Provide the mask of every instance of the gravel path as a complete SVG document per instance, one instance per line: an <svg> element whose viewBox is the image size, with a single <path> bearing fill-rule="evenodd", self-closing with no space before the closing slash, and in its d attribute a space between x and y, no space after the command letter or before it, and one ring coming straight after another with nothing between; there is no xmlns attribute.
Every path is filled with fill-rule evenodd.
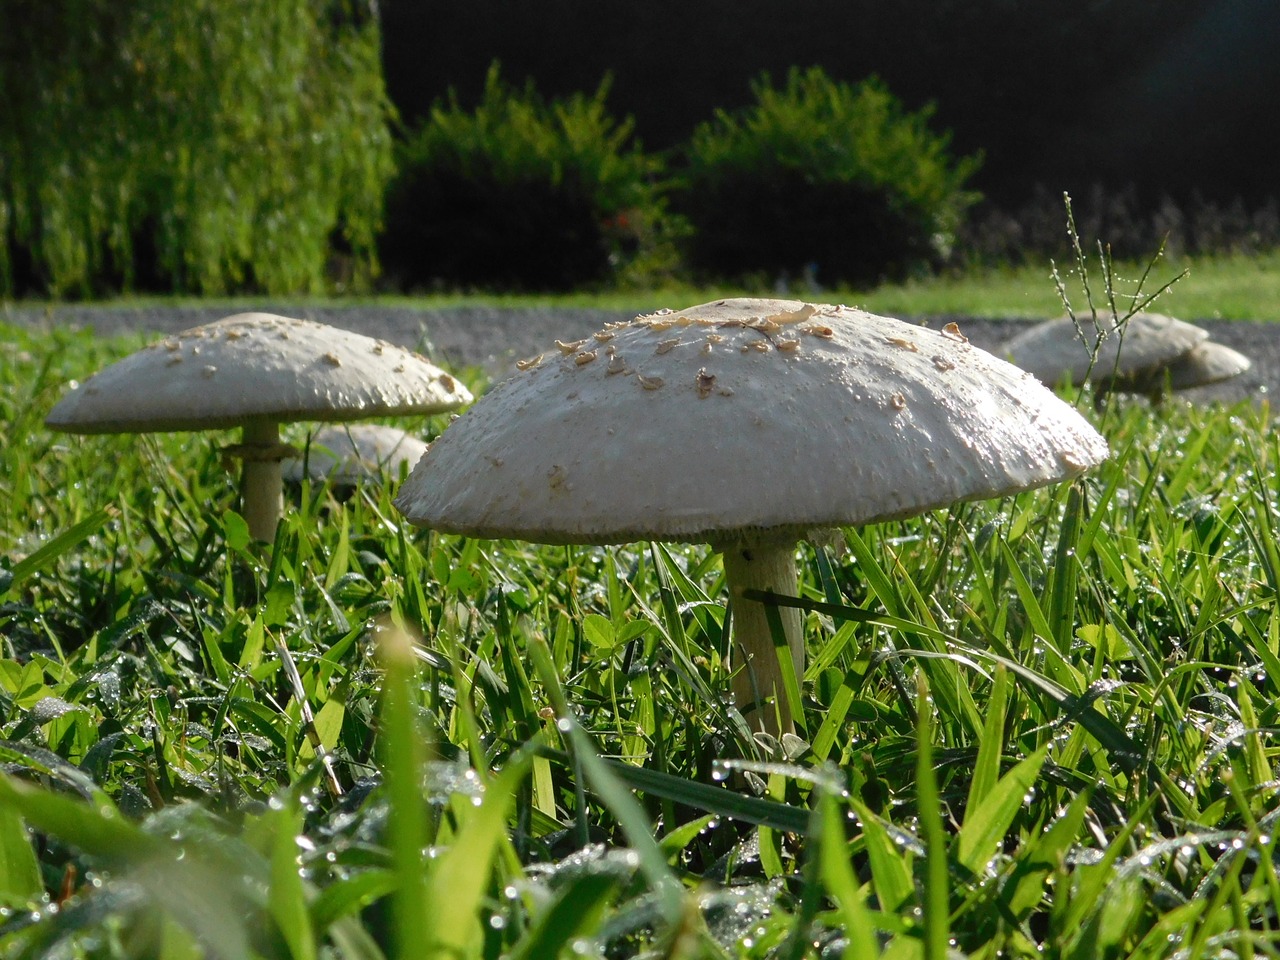
<svg viewBox="0 0 1280 960"><path fill-rule="evenodd" d="M413 347L447 367L479 366L498 379L512 372L515 360L545 351L555 339L570 340L587 336L607 321L630 320L637 311L617 311L582 308L511 308L465 307L430 309L370 306L316 307L264 302L258 310L318 321ZM7 308L0 312L0 320L37 329L91 327L101 335L174 332L219 318L227 313L226 307L134 307L66 305L46 310ZM1280 392L1280 325L1247 321L1194 320L1216 340L1240 350L1255 361L1253 370L1229 383L1190 392L1191 398L1232 401ZM934 328L954 320L973 343L993 351L1029 320L936 317L919 320ZM647 311L659 305L640 304L638 310Z"/></svg>

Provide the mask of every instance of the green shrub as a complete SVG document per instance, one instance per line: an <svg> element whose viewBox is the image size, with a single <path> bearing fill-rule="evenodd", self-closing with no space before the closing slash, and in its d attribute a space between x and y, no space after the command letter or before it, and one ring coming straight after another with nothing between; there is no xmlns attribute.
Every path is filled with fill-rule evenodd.
<svg viewBox="0 0 1280 960"><path fill-rule="evenodd" d="M97 295L118 290L319 292L335 259L344 259L346 279L359 284L375 271L373 252L391 160L389 113L380 67L378 18L356 0L287 0L258 4L203 0L54 0L21 6L0 31L0 89L5 90L5 109L0 112L0 293Z"/></svg>
<svg viewBox="0 0 1280 960"><path fill-rule="evenodd" d="M737 115L722 111L694 130L678 205L691 223L690 264L699 274L731 278L760 273L772 276L816 269L823 282L871 282L944 257L964 212L978 197L962 187L981 162L979 157L951 159L948 135L929 130L931 108L909 113L878 79L852 85L834 82L817 68L791 70L784 88L776 89L765 74L752 85L757 103Z"/></svg>
<svg viewBox="0 0 1280 960"><path fill-rule="evenodd" d="M621 280L659 268L670 246L663 239L660 164L632 142L632 121L615 121L606 111L607 78L592 96L577 93L565 100L546 102L529 83L518 91L503 83L497 63L489 71L483 96L475 111L463 110L454 94L434 106L427 121L407 139L399 154L399 173L389 193L386 226L379 252L391 281L408 290L436 286L555 290Z"/></svg>

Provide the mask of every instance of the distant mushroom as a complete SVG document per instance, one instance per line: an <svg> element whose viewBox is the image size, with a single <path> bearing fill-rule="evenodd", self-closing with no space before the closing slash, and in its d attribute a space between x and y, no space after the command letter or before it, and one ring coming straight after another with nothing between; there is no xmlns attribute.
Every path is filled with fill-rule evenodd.
<svg viewBox="0 0 1280 960"><path fill-rule="evenodd" d="M54 430L83 434L188 431L241 427L243 441L225 452L243 459L242 495L244 517L254 538L273 539L281 511L281 461L296 451L280 442L279 423L303 420L343 421L378 416L436 413L469 403L471 395L462 384L418 355L389 343L326 325L260 313L244 313L166 337L100 371L62 397L44 421Z"/></svg>
<svg viewBox="0 0 1280 960"><path fill-rule="evenodd" d="M1210 340L1204 340L1189 351L1165 366L1133 379L1126 388L1135 393L1145 394L1154 402L1169 392L1178 392L1211 385L1242 375L1252 367L1252 360L1229 346Z"/></svg>
<svg viewBox="0 0 1280 960"><path fill-rule="evenodd" d="M284 480L297 483L306 477L314 481L327 481L338 486L354 486L364 481L387 475L395 479L412 469L427 448L426 442L401 429L383 424L359 424L328 425L316 431L300 455L286 459L282 465Z"/></svg>
<svg viewBox="0 0 1280 960"><path fill-rule="evenodd" d="M1101 318L1099 327L1082 318L1062 317L1036 324L1006 342L1002 351L1015 363L1052 387L1068 380L1074 387L1092 382L1103 395L1107 392L1140 393L1157 400L1167 389L1181 390L1216 382L1242 373L1251 367L1249 359L1228 347L1209 343L1207 330L1163 314L1138 312L1120 324L1113 318Z"/></svg>
<svg viewBox="0 0 1280 960"><path fill-rule="evenodd" d="M576 350L601 349L595 362L578 362L576 351L552 352L493 389L440 435L404 483L394 503L411 522L449 533L550 543L608 544L644 540L706 542L722 553L735 637L735 699L754 726L776 733L793 729L765 607L742 593L761 588L794 595L797 588L796 541L829 528L905 517L960 501L1009 494L1073 476L1107 457L1107 443L1078 413L1027 374L970 344L953 325L939 332L844 307L785 300L733 299L646 316L608 327ZM798 610L779 609L797 677L804 673L803 641Z"/></svg>

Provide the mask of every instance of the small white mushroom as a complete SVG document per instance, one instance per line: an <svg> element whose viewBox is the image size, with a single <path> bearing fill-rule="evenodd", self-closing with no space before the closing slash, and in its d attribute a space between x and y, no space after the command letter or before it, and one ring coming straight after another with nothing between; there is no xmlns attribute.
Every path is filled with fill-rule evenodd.
<svg viewBox="0 0 1280 960"><path fill-rule="evenodd" d="M381 424L354 423L326 426L315 432L301 448L298 456L286 459L281 466L284 480L299 483L305 475L314 481L326 481L337 486L349 487L365 481L389 477L396 478L409 471L427 449L427 443L401 429Z"/></svg>
<svg viewBox="0 0 1280 960"><path fill-rule="evenodd" d="M1027 370L1047 385L1054 387L1065 380L1077 386L1089 380L1106 386L1117 380L1117 387L1129 378L1140 378L1173 362L1207 339L1209 335L1203 329L1162 314L1141 312L1118 324L1114 318L1099 316L1096 325L1091 318L1065 316L1034 325L1006 342L1002 350L1017 365Z"/></svg>
<svg viewBox="0 0 1280 960"><path fill-rule="evenodd" d="M163 351L143 349L96 373L84 386L66 393L45 419L49 428L74 433L158 432L242 428L242 442L229 451L243 459L242 510L254 538L272 540L281 511L281 461L291 450L280 442L279 423L303 420L350 420L374 416L442 412L470 401L471 394L436 367L410 352L395 347L378 354L370 337L322 324L248 312L167 337ZM200 357L200 364L180 363L183 348Z"/></svg>

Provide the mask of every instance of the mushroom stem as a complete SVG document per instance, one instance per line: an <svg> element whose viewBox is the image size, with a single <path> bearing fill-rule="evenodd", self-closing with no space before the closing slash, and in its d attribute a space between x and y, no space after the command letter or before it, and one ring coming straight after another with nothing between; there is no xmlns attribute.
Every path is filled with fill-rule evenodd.
<svg viewBox="0 0 1280 960"><path fill-rule="evenodd" d="M793 718L783 684L783 673L764 604L742 598L743 591L756 589L795 596L798 581L794 541L780 542L758 542L727 547L723 551L723 564L731 601L735 659L741 656L741 663L734 663L733 690L737 704L752 727L776 735L794 731ZM800 610L789 607L778 607L779 614L797 678L802 678L804 669L804 650Z"/></svg>
<svg viewBox="0 0 1280 960"><path fill-rule="evenodd" d="M242 512L252 537L259 540L273 541L282 512L282 457L278 423L272 420L247 422L243 429L241 452L244 459L242 473Z"/></svg>

